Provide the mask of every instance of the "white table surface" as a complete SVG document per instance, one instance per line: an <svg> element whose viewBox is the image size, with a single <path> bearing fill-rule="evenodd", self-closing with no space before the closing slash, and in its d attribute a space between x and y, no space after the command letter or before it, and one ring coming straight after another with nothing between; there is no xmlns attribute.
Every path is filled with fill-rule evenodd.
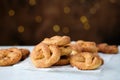
<svg viewBox="0 0 120 80"><path fill-rule="evenodd" d="M103 66L106 68L104 69L100 72L99 73L89 72L55 72L39 71L19 69L12 67L13 66L7 67L0 67L0 80L120 80L120 46L119 48L119 53L112 56L111 60L108 62L106 66ZM26 48L30 50L30 52L33 48L33 46L16 46L19 48ZM0 48L7 48L12 47L14 46L0 46Z"/></svg>

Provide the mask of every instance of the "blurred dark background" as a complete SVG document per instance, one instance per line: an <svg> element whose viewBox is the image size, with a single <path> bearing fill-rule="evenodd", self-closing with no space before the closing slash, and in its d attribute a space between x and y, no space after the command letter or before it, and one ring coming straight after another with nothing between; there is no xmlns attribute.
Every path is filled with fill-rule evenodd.
<svg viewBox="0 0 120 80"><path fill-rule="evenodd" d="M56 35L66 35L70 36L72 40L76 40L80 39L85 40L94 41L97 43L105 42L111 44L115 44L119 45L120 43L120 28L119 30L120 24L120 0L0 0L0 45L33 45L38 43L46 37L50 37Z"/></svg>

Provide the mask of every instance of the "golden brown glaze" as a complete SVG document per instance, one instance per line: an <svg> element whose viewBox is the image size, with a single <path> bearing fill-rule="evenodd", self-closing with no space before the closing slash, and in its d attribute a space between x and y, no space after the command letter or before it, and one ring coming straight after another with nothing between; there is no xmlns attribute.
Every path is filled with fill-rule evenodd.
<svg viewBox="0 0 120 80"><path fill-rule="evenodd" d="M103 59L101 58L97 55L95 55L91 53L85 52L80 53L75 55L72 55L70 59L70 64L73 66L77 67L78 69L85 70L91 70L99 68L103 63Z"/></svg>
<svg viewBox="0 0 120 80"><path fill-rule="evenodd" d="M98 51L106 54L117 54L118 52L118 47L115 45L109 45L106 43L100 43L102 44L98 44L97 48L98 46Z"/></svg>
<svg viewBox="0 0 120 80"><path fill-rule="evenodd" d="M69 43L70 43L70 37L68 36L54 36L50 38L46 38L41 42L48 44L48 45L53 44L60 46L65 45Z"/></svg>
<svg viewBox="0 0 120 80"><path fill-rule="evenodd" d="M16 48L10 48L8 49L1 49L0 52L0 66L9 66L15 64L19 62L22 56L22 54L20 50Z"/></svg>
<svg viewBox="0 0 120 80"><path fill-rule="evenodd" d="M39 43L41 44L36 45L32 52L30 56L33 64L35 65L35 67L41 68L45 68L50 67L58 61L59 61L61 53L60 52L60 51L56 45L49 45L48 47L48 45L44 43Z"/></svg>

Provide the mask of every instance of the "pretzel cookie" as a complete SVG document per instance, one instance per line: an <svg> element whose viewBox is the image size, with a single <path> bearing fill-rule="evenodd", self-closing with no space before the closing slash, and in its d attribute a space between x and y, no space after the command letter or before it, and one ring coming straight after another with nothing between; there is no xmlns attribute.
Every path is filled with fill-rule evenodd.
<svg viewBox="0 0 120 80"><path fill-rule="evenodd" d="M80 40L76 41L74 44L70 44L70 45L72 49L72 55L82 52L86 52L95 53L97 54L98 50L95 42L86 41Z"/></svg>
<svg viewBox="0 0 120 80"><path fill-rule="evenodd" d="M103 61L99 56L86 52L82 52L84 53L81 53L71 56L70 60L70 64L73 66L77 67L78 69L85 70L91 70L99 68L103 63Z"/></svg>
<svg viewBox="0 0 120 80"><path fill-rule="evenodd" d="M106 43L100 43L102 44L98 44L97 48L98 46L98 51L101 52L108 54L117 54L118 52L118 47L115 45L109 45Z"/></svg>
<svg viewBox="0 0 120 80"><path fill-rule="evenodd" d="M22 54L20 50L16 48L10 48L8 49L1 49L0 52L0 66L9 66L15 64L19 62L22 56Z"/></svg>
<svg viewBox="0 0 120 80"><path fill-rule="evenodd" d="M60 59L60 55L61 55L60 51L56 45L48 45L44 43L40 43L36 46L35 46L30 56L33 64L35 65L35 67L41 68L45 68L50 67L54 64Z"/></svg>
<svg viewBox="0 0 120 80"><path fill-rule="evenodd" d="M54 36L50 38L46 38L41 42L48 44L48 45L53 44L60 46L65 45L69 43L70 43L70 37L68 36Z"/></svg>

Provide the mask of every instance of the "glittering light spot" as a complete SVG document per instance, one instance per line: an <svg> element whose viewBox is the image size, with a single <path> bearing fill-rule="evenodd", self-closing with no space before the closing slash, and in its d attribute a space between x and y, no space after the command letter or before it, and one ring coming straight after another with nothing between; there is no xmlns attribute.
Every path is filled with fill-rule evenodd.
<svg viewBox="0 0 120 80"><path fill-rule="evenodd" d="M64 27L62 31L67 34L68 32L69 34L69 28L68 27Z"/></svg>
<svg viewBox="0 0 120 80"><path fill-rule="evenodd" d="M81 16L80 19L81 22L84 23L88 22L88 20L86 16Z"/></svg>
<svg viewBox="0 0 120 80"><path fill-rule="evenodd" d="M15 15L15 11L13 10L9 10L8 14L10 15L8 16L14 16Z"/></svg>
<svg viewBox="0 0 120 80"><path fill-rule="evenodd" d="M90 25L87 23L84 24L84 29L87 30L91 29L90 28Z"/></svg>
<svg viewBox="0 0 120 80"><path fill-rule="evenodd" d="M96 12L96 8L92 8L88 11L92 14L95 14Z"/></svg>
<svg viewBox="0 0 120 80"><path fill-rule="evenodd" d="M70 8L68 7L64 7L64 13L66 14L70 13Z"/></svg>
<svg viewBox="0 0 120 80"><path fill-rule="evenodd" d="M24 32L24 26L19 26L18 29L19 34L20 33Z"/></svg>
<svg viewBox="0 0 120 80"><path fill-rule="evenodd" d="M32 6L36 5L36 0L29 0L29 4Z"/></svg>
<svg viewBox="0 0 120 80"><path fill-rule="evenodd" d="M54 24L53 29L55 32L59 32L60 30L60 26L59 25L55 25Z"/></svg>
<svg viewBox="0 0 120 80"><path fill-rule="evenodd" d="M43 20L42 19L41 16L36 16L35 19L36 22L39 23Z"/></svg>

